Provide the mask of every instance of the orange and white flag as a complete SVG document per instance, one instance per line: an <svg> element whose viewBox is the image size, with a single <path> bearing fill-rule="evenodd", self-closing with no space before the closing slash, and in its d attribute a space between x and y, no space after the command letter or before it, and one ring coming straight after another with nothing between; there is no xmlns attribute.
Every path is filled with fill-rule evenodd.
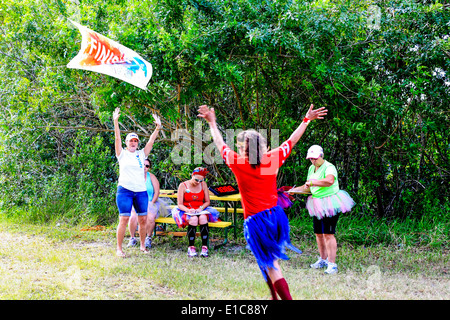
<svg viewBox="0 0 450 320"><path fill-rule="evenodd" d="M67 67L71 68L87 70L105 74L127 82L145 90L152 75L152 65L132 50L114 41L71 20L69 21L79 29L82 36L81 48L78 54L68 63Z"/></svg>

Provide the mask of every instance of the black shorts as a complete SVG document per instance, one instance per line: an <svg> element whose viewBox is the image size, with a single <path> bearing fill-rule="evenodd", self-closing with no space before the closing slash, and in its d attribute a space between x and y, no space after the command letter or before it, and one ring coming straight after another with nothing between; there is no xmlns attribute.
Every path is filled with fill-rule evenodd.
<svg viewBox="0 0 450 320"><path fill-rule="evenodd" d="M313 219L313 223L314 233L317 234L335 234L337 222L339 217L339 214L334 215L336 216L330 217L325 217L321 219L316 218L314 215Z"/></svg>

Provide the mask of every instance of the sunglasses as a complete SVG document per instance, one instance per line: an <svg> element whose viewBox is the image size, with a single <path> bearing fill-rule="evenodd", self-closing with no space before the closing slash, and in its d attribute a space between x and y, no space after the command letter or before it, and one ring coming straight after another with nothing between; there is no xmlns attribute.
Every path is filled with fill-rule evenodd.
<svg viewBox="0 0 450 320"><path fill-rule="evenodd" d="M200 180L196 178L193 179L198 182L199 182L199 183L204 181L205 179Z"/></svg>
<svg viewBox="0 0 450 320"><path fill-rule="evenodd" d="M150 168L150 165L145 165L145 167Z"/></svg>

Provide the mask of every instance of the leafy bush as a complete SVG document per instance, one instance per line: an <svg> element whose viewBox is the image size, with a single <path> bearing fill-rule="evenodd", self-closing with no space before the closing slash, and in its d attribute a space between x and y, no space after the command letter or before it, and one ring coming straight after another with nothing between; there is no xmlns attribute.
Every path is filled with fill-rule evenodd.
<svg viewBox="0 0 450 320"><path fill-rule="evenodd" d="M164 188L176 188L192 168L193 164L175 165L170 158L171 149L178 143L170 138L178 128L194 132L197 106L205 103L215 108L222 130L247 128L279 130L281 143L301 121L310 103L329 108L327 119L313 122L279 174L279 185L298 185L304 182L309 163L303 158L310 144L322 144L326 159L337 166L341 187L355 197L357 214L380 218L420 219L422 215L446 213L450 197L450 139L448 134L450 79L449 69L450 37L448 33L449 7L433 1L294 1L200 1L196 0L170 1L83 1L79 4L69 1L4 0L0 5L0 73L3 80L0 84L0 140L1 204L3 208L14 207L38 208L59 213L73 210L102 221L114 219L114 195L117 167L113 149L111 113L119 105L123 111L122 128L148 138L153 128L152 112L162 115L165 135L159 139L151 156L155 172ZM148 90L144 91L111 77L64 67L79 51L80 34L66 19L71 18L135 50L154 65L154 73ZM209 184L233 182L233 176L224 164L210 165Z"/></svg>

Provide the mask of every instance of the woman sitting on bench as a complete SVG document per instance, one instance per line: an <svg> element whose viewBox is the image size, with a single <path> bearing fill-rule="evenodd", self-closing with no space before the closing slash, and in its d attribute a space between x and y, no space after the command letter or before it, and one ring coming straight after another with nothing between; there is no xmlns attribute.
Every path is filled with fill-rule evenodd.
<svg viewBox="0 0 450 320"><path fill-rule="evenodd" d="M172 215L178 227L181 228L188 226L187 232L188 244L188 256L191 257L197 256L195 245L194 247L197 225L200 225L200 232L202 240L202 244L201 257L208 257L208 245L209 231L208 222L214 222L218 221L219 213L216 209L209 207L210 203L209 192L208 186L204 180L208 172L206 168L199 167L193 170L191 179L180 184L178 190L177 204L178 206L172 209Z"/></svg>
<svg viewBox="0 0 450 320"><path fill-rule="evenodd" d="M155 226L155 219L160 216L166 217L170 211L169 205L159 197L160 191L160 185L158 180L154 174L149 171L151 167L151 163L149 159L145 159L144 161L145 183L147 188L148 200L147 217L145 231L141 228L140 232L146 232L145 243L145 248L150 249L152 245L152 236ZM137 245L137 240L135 236L138 224L138 217L133 206L128 225L129 231L131 236L127 247L131 247Z"/></svg>

